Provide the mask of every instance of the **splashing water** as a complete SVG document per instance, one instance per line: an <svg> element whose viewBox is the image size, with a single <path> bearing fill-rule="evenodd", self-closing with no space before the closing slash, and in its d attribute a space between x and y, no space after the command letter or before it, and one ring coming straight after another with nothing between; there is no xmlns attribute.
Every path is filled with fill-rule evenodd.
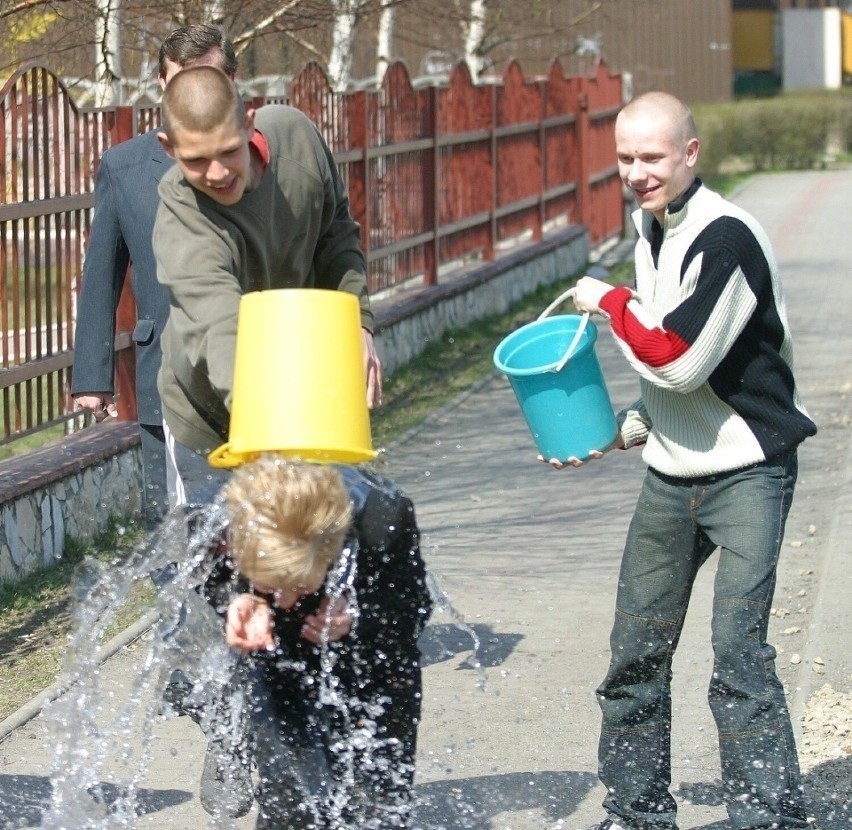
<svg viewBox="0 0 852 830"><path fill-rule="evenodd" d="M426 576L427 585L435 606L434 616L440 613L446 614L453 624L471 638L472 648L470 653L463 663L476 671L476 685L481 691L486 692L486 677L485 672L477 656L481 647L480 639L475 630L464 619L461 613L454 607L447 594L439 584L434 574L430 570Z"/></svg>
<svg viewBox="0 0 852 830"><path fill-rule="evenodd" d="M218 743L225 754L243 751L251 702L233 678L238 677L242 656L225 645L222 620L203 594L202 587L215 565L218 544L228 523L225 509L216 503L169 516L159 531L125 561L90 565L76 586L75 630L68 643L62 683L67 691L44 708L42 719L55 751L51 775L51 799L39 826L45 830L117 830L134 827L144 810L139 801L152 766L156 726L176 714L165 702L163 693L176 670L184 671L190 663L192 677L182 706L198 722L207 739ZM341 830L379 830L408 826L411 803L376 805L354 787L357 765L387 765L387 741L376 735L375 719L382 714L384 701L362 702L346 697L335 676L337 654L328 641L328 619L321 648L318 701L336 717L335 740L330 743L334 774L327 763L311 770L299 784L300 805L321 825ZM102 668L104 645L134 587L153 579L157 585L156 614L150 614L151 627L132 647L139 657L131 675L112 680ZM445 614L472 639L473 649L466 663L477 670L477 686L484 690L485 674L476 657L479 641L430 572L426 580L437 612ZM325 589L331 601L354 591L355 560L351 549L343 550L328 578ZM406 770L394 770L391 777L403 792L406 788ZM233 823L214 815L207 826L215 828L233 827ZM197 781L177 781L184 789L196 791ZM310 779L317 771L327 777L323 782ZM305 669L293 663L293 672ZM357 614L352 633L357 633Z"/></svg>
<svg viewBox="0 0 852 830"><path fill-rule="evenodd" d="M55 748L51 780L51 802L39 825L47 830L133 827L139 811L138 792L149 771L154 727L164 715L161 689L180 652L185 664L187 651L197 656L200 682L228 675L234 659L224 643L220 624L212 608L201 598L197 590L210 570L210 541L222 531L222 512L211 509L206 516L173 515L147 545L138 547L128 560L109 564L89 563L75 587L75 629L67 646L62 684L68 690L44 708L43 721ZM135 676L117 681L101 670L103 644L136 585L151 578L161 582L156 613L150 614L151 628L135 646L150 645ZM185 626L188 616L200 617L202 625Z"/></svg>

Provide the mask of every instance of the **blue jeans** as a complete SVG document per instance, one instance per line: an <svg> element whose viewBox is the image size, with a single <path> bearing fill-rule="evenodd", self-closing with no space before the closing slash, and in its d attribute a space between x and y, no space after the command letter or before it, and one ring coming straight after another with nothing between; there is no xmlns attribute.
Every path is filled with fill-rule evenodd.
<svg viewBox="0 0 852 830"><path fill-rule="evenodd" d="M781 543L797 476L797 458L794 452L738 471L695 479L676 479L648 470L628 534L619 579L609 672L597 692L603 716L599 750L599 774L608 791L603 806L627 827L675 827L676 805L670 793L671 667L697 571L716 549L720 550L714 589L712 628L714 663L708 698L718 731L725 799L732 829L806 826L795 743L783 690L774 668L775 651L766 638Z"/></svg>

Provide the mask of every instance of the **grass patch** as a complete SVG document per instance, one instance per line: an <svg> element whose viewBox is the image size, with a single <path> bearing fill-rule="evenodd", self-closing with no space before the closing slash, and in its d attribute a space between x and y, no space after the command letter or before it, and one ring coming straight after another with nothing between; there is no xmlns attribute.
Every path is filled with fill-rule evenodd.
<svg viewBox="0 0 852 830"><path fill-rule="evenodd" d="M60 671L67 638L73 627L73 600L70 586L77 582L77 571L89 557L120 567L146 535L140 526L131 522L116 520L89 546L69 545L62 561L13 585L0 586L0 721L55 681ZM494 370L491 355L504 336L533 319L557 296L576 282L576 274L540 288L517 303L506 313L446 332L428 345L420 356L384 381L384 404L371 418L375 447L386 446ZM135 585L128 602L124 603L110 636L133 623L153 606L154 588L147 582ZM632 278L632 266L625 264L613 268L609 281L619 285ZM571 302L566 302L565 313L572 313Z"/></svg>
<svg viewBox="0 0 852 830"><path fill-rule="evenodd" d="M43 430L15 439L8 444L0 445L0 461L23 455L40 448L51 442L60 440L66 433L65 426L59 424Z"/></svg>
<svg viewBox="0 0 852 830"><path fill-rule="evenodd" d="M49 568L36 572L13 584L0 583L0 720L4 719L33 696L54 683L61 669L68 635L72 629L74 603L71 588L79 571L89 558L120 566L144 535L141 526L132 521L113 519L88 547L72 542L68 543L62 560ZM138 619L151 605L153 588L141 583L133 587L129 600L122 608L108 636L112 636Z"/></svg>

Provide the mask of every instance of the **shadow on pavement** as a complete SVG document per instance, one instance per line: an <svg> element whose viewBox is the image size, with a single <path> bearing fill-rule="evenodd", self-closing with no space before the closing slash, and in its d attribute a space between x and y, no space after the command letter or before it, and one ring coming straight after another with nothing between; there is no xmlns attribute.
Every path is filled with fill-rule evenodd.
<svg viewBox="0 0 852 830"><path fill-rule="evenodd" d="M829 830L852 827L852 757L832 759L817 765L802 776L810 815L816 819L816 824L819 830Z"/></svg>
<svg viewBox="0 0 852 830"><path fill-rule="evenodd" d="M455 624L433 624L425 628L418 641L422 656L421 665L424 667L445 661L461 653L473 651L475 644L470 632ZM482 668L494 667L502 664L510 655L524 635L520 634L494 632L490 625L476 624L470 626L479 642L475 652L459 665L459 669L472 669L477 661Z"/></svg>
<svg viewBox="0 0 852 830"><path fill-rule="evenodd" d="M52 792L50 780L47 776L27 775L0 775L0 830L13 830L17 828L38 827L42 820L43 814L49 810ZM171 789L167 790L155 790L142 788L137 793L136 800L137 816L152 813L187 802L193 798L193 794L187 791ZM103 782L100 786L103 800L107 807L117 801L120 796L119 787Z"/></svg>
<svg viewBox="0 0 852 830"><path fill-rule="evenodd" d="M832 830L836 828L852 828L852 758L840 758L830 760L816 766L804 774L802 778L805 793L808 816L813 819L818 830ZM721 781L709 782L681 783L674 794L677 798L699 805L710 806L722 806L724 802ZM728 821L718 821L695 828L695 830L728 830Z"/></svg>
<svg viewBox="0 0 852 830"><path fill-rule="evenodd" d="M415 812L418 827L428 830L479 830L491 826L490 820L501 813L537 810L549 822L565 818L573 813L592 788L597 787L597 777L591 773L563 771L544 771L532 773L519 772L507 774L429 782L415 788L418 805Z"/></svg>

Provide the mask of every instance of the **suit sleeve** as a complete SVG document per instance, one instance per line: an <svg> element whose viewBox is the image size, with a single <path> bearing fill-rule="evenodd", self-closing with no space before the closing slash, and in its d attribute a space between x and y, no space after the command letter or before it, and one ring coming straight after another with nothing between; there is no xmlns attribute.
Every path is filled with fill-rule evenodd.
<svg viewBox="0 0 852 830"><path fill-rule="evenodd" d="M96 178L95 207L84 262L81 291L78 302L72 380L72 394L114 391L114 362L115 316L130 260L128 248L121 232L113 187L111 181L110 156L108 151L102 158Z"/></svg>

